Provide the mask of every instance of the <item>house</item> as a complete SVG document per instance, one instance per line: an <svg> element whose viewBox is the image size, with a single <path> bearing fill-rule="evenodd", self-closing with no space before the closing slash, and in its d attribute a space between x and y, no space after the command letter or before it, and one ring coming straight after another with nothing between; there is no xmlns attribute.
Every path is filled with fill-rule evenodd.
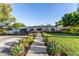
<svg viewBox="0 0 79 59"><path fill-rule="evenodd" d="M49 25L50 26L46 25L41 25L43 26L31 26L27 27L27 30L31 30L35 32L42 32L46 31L47 32L51 32L53 28L54 30L55 28L55 26Z"/></svg>
<svg viewBox="0 0 79 59"><path fill-rule="evenodd" d="M69 26L65 27L62 25L58 26L56 26L55 29L57 31L61 31L63 29L69 29L71 27Z"/></svg>

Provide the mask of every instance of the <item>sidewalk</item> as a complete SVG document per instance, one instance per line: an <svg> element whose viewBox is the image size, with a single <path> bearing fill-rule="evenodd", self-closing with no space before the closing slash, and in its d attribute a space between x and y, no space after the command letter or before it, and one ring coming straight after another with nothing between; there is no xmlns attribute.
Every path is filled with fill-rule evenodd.
<svg viewBox="0 0 79 59"><path fill-rule="evenodd" d="M28 51L26 56L48 56L45 45L44 46L44 42L42 42L42 38L43 39L41 35L41 33L38 33L33 44L31 46L29 50L30 51Z"/></svg>

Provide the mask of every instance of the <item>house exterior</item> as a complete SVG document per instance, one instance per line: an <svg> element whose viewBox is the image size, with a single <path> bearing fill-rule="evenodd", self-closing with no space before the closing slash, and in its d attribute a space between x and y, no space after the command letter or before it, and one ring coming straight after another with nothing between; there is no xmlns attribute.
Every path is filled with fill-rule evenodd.
<svg viewBox="0 0 79 59"><path fill-rule="evenodd" d="M60 30L64 27L61 25L60 26L56 26L55 29L55 31L62 31Z"/></svg>
<svg viewBox="0 0 79 59"><path fill-rule="evenodd" d="M58 26L56 26L55 29L55 31L61 31L63 29L69 29L71 27L69 26L65 27L62 25Z"/></svg>
<svg viewBox="0 0 79 59"><path fill-rule="evenodd" d="M45 32L43 31L50 32L51 32L53 28L54 30L55 28L55 27L51 25L47 26L49 25L44 25L40 26L31 26L27 27L27 30L31 30L35 32L39 32L37 31L41 32Z"/></svg>

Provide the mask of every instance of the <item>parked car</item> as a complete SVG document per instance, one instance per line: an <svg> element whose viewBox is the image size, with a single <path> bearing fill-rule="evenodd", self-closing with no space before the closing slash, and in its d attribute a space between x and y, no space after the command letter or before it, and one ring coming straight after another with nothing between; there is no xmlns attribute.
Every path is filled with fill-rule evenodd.
<svg viewBox="0 0 79 59"><path fill-rule="evenodd" d="M19 30L14 28L9 28L6 30L6 34L19 34Z"/></svg>
<svg viewBox="0 0 79 59"><path fill-rule="evenodd" d="M24 29L20 29L20 35L26 35L30 32L26 29L28 28L22 28Z"/></svg>

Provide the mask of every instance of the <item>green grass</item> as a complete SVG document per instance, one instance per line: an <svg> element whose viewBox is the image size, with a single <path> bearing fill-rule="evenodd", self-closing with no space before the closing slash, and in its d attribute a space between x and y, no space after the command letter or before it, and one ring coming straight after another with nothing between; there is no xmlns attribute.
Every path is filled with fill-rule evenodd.
<svg viewBox="0 0 79 59"><path fill-rule="evenodd" d="M43 33L44 36L49 36L50 41L51 40L55 40L56 42L62 46L62 48L67 55L74 56L79 56L79 36L74 36L65 34L61 34L57 33L56 34L54 33L50 34L46 33Z"/></svg>

